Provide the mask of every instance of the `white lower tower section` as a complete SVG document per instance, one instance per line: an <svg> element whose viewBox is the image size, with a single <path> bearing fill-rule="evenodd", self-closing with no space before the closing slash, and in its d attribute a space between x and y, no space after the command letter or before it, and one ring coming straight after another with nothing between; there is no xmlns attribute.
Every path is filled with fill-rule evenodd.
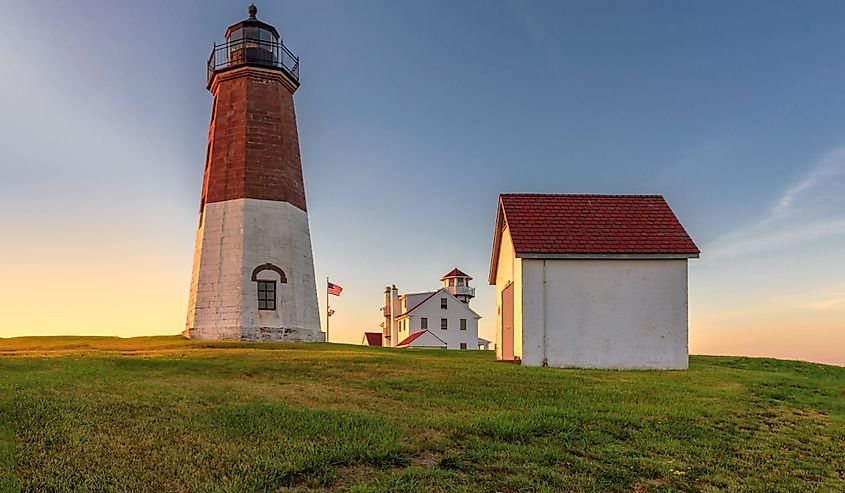
<svg viewBox="0 0 845 493"><path fill-rule="evenodd" d="M213 340L280 341L320 342L325 340L320 328L315 277L307 213L286 202L251 199L236 199L205 205L197 235L185 336L190 338ZM258 310L258 280L276 281L276 310Z"/></svg>

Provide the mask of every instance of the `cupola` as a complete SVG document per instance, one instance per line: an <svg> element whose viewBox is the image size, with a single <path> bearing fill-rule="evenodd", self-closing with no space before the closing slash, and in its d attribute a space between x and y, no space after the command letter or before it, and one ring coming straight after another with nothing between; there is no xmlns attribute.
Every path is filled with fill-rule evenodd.
<svg viewBox="0 0 845 493"><path fill-rule="evenodd" d="M470 282L473 278L463 272L456 267L441 278L443 284L443 288L462 302L466 304L475 296L475 288L470 286Z"/></svg>

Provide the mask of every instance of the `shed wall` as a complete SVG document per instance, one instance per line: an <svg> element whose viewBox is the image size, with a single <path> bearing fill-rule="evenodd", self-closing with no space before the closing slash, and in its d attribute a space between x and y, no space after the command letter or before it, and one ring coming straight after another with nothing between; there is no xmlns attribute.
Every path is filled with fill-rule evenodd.
<svg viewBox="0 0 845 493"><path fill-rule="evenodd" d="M545 362L550 366L599 368L684 369L688 368L688 301L686 260L556 260L522 259L521 319L522 345L519 352L525 365L540 366Z"/></svg>
<svg viewBox="0 0 845 493"><path fill-rule="evenodd" d="M522 259L516 259L509 230L505 225L498 248L500 248L496 274L497 329L496 334L496 359L502 359L502 292L509 283L514 282L514 356L520 357L522 349L522 337L521 333L522 319Z"/></svg>

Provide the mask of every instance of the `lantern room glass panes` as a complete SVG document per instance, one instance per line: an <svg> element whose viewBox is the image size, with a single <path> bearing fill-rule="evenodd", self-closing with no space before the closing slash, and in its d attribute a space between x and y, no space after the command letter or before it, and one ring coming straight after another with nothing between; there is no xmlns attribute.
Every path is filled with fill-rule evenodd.
<svg viewBox="0 0 845 493"><path fill-rule="evenodd" d="M267 29L257 26L245 25L231 31L228 38L229 60L230 65L245 63L258 63L276 66L278 62L278 57L275 51L278 48L274 45L278 40L276 34Z"/></svg>
<svg viewBox="0 0 845 493"><path fill-rule="evenodd" d="M231 41L236 41L244 39L261 41L267 43L277 41L275 34L269 30L253 26L246 26L231 31L228 40Z"/></svg>

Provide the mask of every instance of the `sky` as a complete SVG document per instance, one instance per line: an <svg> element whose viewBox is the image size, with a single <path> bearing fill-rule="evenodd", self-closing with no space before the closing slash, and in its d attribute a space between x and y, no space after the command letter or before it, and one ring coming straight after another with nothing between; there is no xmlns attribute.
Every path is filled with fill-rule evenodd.
<svg viewBox="0 0 845 493"><path fill-rule="evenodd" d="M401 292L436 289L441 276L456 266L475 277L480 336L495 340L495 289L486 283L499 192L663 194L703 253L690 263L690 352L763 356L845 364L845 2L542 1L297 1L258 2L258 18L276 26L288 47L301 58L301 86L295 96L318 289L327 276L345 289L333 302L332 341L359 343L365 330L377 330L383 287L395 283ZM213 43L223 41L226 27L245 18L248 2L218 1L76 2L0 0L0 271L0 337L65 334L126 336L181 333L184 327L212 97L205 89L206 63Z"/></svg>

